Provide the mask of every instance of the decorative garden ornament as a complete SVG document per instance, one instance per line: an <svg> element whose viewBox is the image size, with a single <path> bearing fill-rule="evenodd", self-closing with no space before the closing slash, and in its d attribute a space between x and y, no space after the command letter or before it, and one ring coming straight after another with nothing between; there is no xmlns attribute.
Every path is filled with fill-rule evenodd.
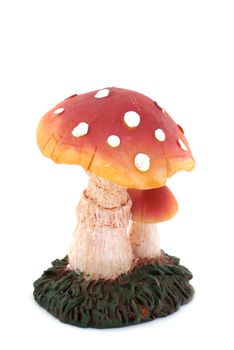
<svg viewBox="0 0 234 350"><path fill-rule="evenodd" d="M123 326L151 320L161 316L165 316L177 310L179 306L189 301L194 291L189 282L193 275L184 267L179 264L179 259L170 256L161 251L157 223L171 218L177 213L177 202L170 190L165 185L168 177L181 170L191 170L196 166L182 128L155 102L144 95L133 91L112 87L79 95L74 95L61 102L41 119L37 131L37 142L42 153L57 163L81 165L89 175L89 185L83 193L77 208L77 224L67 256L63 259L53 261L52 265L34 284L34 296L37 302L60 320L77 326L102 328Z"/></svg>

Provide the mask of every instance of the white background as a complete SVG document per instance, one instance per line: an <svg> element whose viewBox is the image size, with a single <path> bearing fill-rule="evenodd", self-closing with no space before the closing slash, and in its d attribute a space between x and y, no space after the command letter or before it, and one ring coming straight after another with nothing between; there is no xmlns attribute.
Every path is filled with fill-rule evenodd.
<svg viewBox="0 0 234 350"><path fill-rule="evenodd" d="M233 316L234 308L233 267L234 203L233 176L234 164L233 122L234 114L234 18L233 1L175 1L126 1L79 0L73 1L19 1L1 0L0 5L0 90L1 208L1 277L0 281L1 303L0 315L1 329L0 345L2 349L126 349L158 348L169 349L233 349ZM74 93L82 93L107 86L114 86L132 89L143 93L155 99L184 129L197 163L196 169L191 173L178 173L168 183L180 203L179 213L174 219L160 225L162 247L169 253L181 257L181 262L191 269L194 275L193 284L196 290L194 301L172 316L142 325L112 330L81 329L60 323L35 303L32 296L32 284L50 264L51 260L64 257L75 225L75 208L87 180L84 171L77 166L56 165L41 155L35 141L36 126L41 116L61 100Z"/></svg>

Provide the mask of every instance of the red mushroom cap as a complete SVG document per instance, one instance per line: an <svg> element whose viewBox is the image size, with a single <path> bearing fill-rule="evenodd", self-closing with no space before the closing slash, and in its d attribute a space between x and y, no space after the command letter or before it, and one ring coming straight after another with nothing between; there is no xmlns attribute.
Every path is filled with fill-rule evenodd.
<svg viewBox="0 0 234 350"><path fill-rule="evenodd" d="M141 189L157 188L163 186L166 182L167 177L180 170L192 170L195 164L187 141L182 130L165 111L160 108L154 101L142 94L132 91L113 87L80 95L74 95L58 104L41 119L37 131L37 141L40 149L44 155L51 158L57 163L77 164L96 175L100 176L126 188Z"/></svg>
<svg viewBox="0 0 234 350"><path fill-rule="evenodd" d="M176 214L178 209L178 205L176 200L174 196L167 186L162 186L164 187L154 189L146 190L127 190L132 200L132 206L131 211L133 220L146 223L153 223L165 221L170 219Z"/></svg>

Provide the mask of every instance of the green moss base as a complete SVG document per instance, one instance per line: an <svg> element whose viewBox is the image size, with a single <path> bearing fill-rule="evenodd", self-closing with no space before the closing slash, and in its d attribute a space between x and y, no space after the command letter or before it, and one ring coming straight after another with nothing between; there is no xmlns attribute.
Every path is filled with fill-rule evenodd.
<svg viewBox="0 0 234 350"><path fill-rule="evenodd" d="M67 257L61 260L58 259L52 262L52 267L46 270L40 278L34 282L34 296L36 301L53 315L63 322L82 327L108 328L124 326L149 321L159 317L165 316L175 312L182 305L189 301L193 294L193 289L189 282L193 275L183 266L179 265L179 259L164 254L164 261L160 263L155 263L140 264L131 271L120 276L114 280L85 280L82 273L78 274L75 272L66 269L67 262Z"/></svg>

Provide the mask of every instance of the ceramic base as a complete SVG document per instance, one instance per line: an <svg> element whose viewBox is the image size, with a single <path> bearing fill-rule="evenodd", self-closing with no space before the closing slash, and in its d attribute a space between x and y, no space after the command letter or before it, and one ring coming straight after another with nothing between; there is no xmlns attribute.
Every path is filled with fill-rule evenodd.
<svg viewBox="0 0 234 350"><path fill-rule="evenodd" d="M38 304L44 308L61 321L70 324L81 327L105 328L118 327L136 324L152 320L156 318L166 316L176 311L182 305L188 302L191 298L194 292L193 288L188 282L193 277L188 269L179 264L179 259L163 253L163 257L161 262L140 261L130 272L123 274L114 280L85 280L82 273L79 274L66 268L68 262L66 257L61 260L58 259L52 262L52 266L45 271L39 279L34 282L34 297Z"/></svg>

